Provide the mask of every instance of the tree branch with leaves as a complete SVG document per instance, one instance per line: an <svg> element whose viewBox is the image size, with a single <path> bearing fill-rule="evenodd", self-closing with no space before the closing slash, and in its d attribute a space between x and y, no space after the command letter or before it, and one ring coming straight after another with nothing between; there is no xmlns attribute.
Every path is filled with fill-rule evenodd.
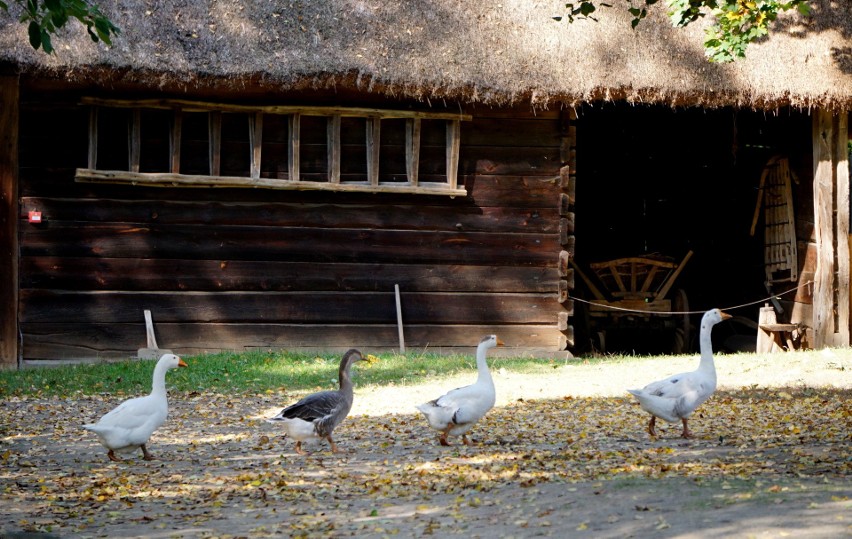
<svg viewBox="0 0 852 539"><path fill-rule="evenodd" d="M768 34L771 25L781 12L795 9L805 16L810 13L810 0L665 0L669 10L668 15L674 27L684 27L709 14L715 21L706 31L705 53L712 62L729 62L745 57L745 51L749 44ZM588 19L597 20L595 13L599 7L611 8L612 4L590 0L582 0L577 3L564 4L568 12L565 17L559 16L553 18L558 20L567 19L571 24L577 19ZM625 0L628 12L633 16L631 24L634 29L646 16L649 8L659 0Z"/></svg>
<svg viewBox="0 0 852 539"><path fill-rule="evenodd" d="M87 32L94 42L102 42L111 46L111 37L119 33L120 29L115 25L102 13L97 5L91 4L86 0L12 0L23 9L18 21L28 26L29 43L36 51L40 48L46 53L50 54L54 52L52 41L52 36L70 20L75 19L86 26ZM0 9L8 12L9 5L4 0L0 0Z"/></svg>

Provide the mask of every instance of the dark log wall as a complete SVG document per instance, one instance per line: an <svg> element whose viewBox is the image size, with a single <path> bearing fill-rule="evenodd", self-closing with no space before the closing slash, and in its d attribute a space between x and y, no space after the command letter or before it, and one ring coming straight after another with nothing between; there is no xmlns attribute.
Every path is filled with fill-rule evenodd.
<svg viewBox="0 0 852 539"><path fill-rule="evenodd" d="M42 96L22 96L20 148L20 283L19 316L24 360L82 360L131 357L146 344L143 309L152 311L159 346L188 353L229 349L272 348L334 350L357 346L371 351L398 347L394 285L399 284L407 348L446 350L475 346L482 334L497 332L511 353L565 351L570 334L565 287L571 283L559 258L572 232L566 223L560 167L565 159L565 126L556 113L534 115L525 111L471 111L475 120L462 123L460 179L469 193L467 197L231 189L170 189L75 183L74 169L87 166L88 109L70 104L49 105ZM101 113L99 129L106 143L98 147L98 168L127 168L126 126L118 115L107 119ZM242 122L223 121L221 174L248 175L249 149ZM184 139L180 169L187 173L208 173L206 133L198 118L184 118ZM141 171L168 171L168 131L145 126L167 125L168 119L152 116L142 130L143 148L160 148L162 152L141 156ZM325 166L324 124L303 123L301 165L305 177L319 176ZM382 161L383 181L405 177L403 130L383 124ZM355 179L366 174L363 126L344 127L343 174ZM444 173L443 132L424 127L421 179ZM264 121L264 155L286 141L286 124ZM262 176L286 175L286 161L263 165ZM43 212L42 224L26 223L29 209Z"/></svg>

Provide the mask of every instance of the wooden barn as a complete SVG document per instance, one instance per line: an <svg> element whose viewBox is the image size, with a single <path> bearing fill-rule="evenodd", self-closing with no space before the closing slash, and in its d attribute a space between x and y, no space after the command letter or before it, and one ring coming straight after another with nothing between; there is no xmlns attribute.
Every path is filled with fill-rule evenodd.
<svg viewBox="0 0 852 539"><path fill-rule="evenodd" d="M183 353L245 349L338 350L355 346L379 352L404 346L429 351L470 351L485 333L498 333L507 353L563 358L598 347L645 350L691 349L694 314L667 314L722 307L757 325L762 299L774 294L775 321L794 326L810 347L849 345L849 193L848 118L852 103L852 27L842 2L816 1L813 16L784 15L771 37L749 48L748 58L730 65L712 64L704 58L702 22L686 29L672 29L661 8L631 32L629 14L613 8L594 21L556 22L560 4L537 2L469 3L462 14L456 1L422 3L209 1L106 2L102 9L122 30L111 48L93 44L79 25L56 37L54 56L32 51L12 5L0 31L0 360L4 366L129 358L148 344L145 311L150 311L159 346ZM660 315L615 315L601 305L656 309Z"/></svg>

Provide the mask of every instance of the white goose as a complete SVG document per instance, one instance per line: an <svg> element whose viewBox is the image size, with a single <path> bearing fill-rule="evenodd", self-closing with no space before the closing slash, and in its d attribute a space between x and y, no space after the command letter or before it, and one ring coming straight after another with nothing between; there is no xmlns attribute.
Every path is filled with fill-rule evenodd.
<svg viewBox="0 0 852 539"><path fill-rule="evenodd" d="M83 425L82 428L94 432L98 437L102 445L108 449L108 457L114 461L122 460L114 453L131 451L141 447L144 461L155 458L147 451L146 444L153 432L165 422L168 414L168 407L165 377L168 370L178 367L188 366L181 358L173 354L165 354L158 360L153 373L152 391L149 395L135 398L125 401L102 417L97 423Z"/></svg>
<svg viewBox="0 0 852 539"><path fill-rule="evenodd" d="M488 349L504 344L495 335L487 335L482 339L477 348L476 357L478 376L476 383L452 390L439 398L417 406L426 418L430 427L441 432L439 440L442 445L446 446L450 445L447 439L449 435L462 435L462 440L465 445L471 445L466 434L494 405L496 401L495 387L486 360L486 353Z"/></svg>
<svg viewBox="0 0 852 539"><path fill-rule="evenodd" d="M640 406L652 416L648 428L650 435L656 438L655 423L657 417L669 422L681 421L683 425L682 437L689 438L693 435L688 429L687 420L697 407L708 399L716 389L717 380L712 348L711 333L712 327L732 316L713 308L702 316L699 341L700 349L700 362L697 370L679 374L651 383L641 389L629 389L628 391L638 399Z"/></svg>

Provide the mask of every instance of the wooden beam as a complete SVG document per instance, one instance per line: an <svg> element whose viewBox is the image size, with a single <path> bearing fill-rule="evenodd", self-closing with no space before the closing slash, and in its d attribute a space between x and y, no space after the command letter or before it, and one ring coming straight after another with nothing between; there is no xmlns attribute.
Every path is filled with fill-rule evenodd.
<svg viewBox="0 0 852 539"><path fill-rule="evenodd" d="M254 115L249 117L249 140L251 152L250 159L250 178L260 178L262 147L263 113L257 111Z"/></svg>
<svg viewBox="0 0 852 539"><path fill-rule="evenodd" d="M847 149L848 131L848 118L844 115L833 115L830 111L819 109L813 114L814 212L814 225L817 251L813 298L813 348L849 345L849 279L850 275L848 242L849 228L849 186Z"/></svg>
<svg viewBox="0 0 852 539"><path fill-rule="evenodd" d="M141 110L137 108L132 111L129 128L129 139L128 144L129 150L128 154L129 158L129 164L128 169L132 172L140 172L141 138Z"/></svg>
<svg viewBox="0 0 852 539"><path fill-rule="evenodd" d="M288 121L289 142L288 145L288 166L289 170L288 179L294 182L300 181L300 138L301 116L298 112L289 116Z"/></svg>
<svg viewBox="0 0 852 539"><path fill-rule="evenodd" d="M367 118L366 123L367 175L369 185L376 187L379 185L380 147L381 121L379 118Z"/></svg>
<svg viewBox="0 0 852 539"><path fill-rule="evenodd" d="M15 75L1 75L0 80L0 368L16 368L18 364L18 193L19 100L19 77Z"/></svg>
<svg viewBox="0 0 852 539"><path fill-rule="evenodd" d="M314 190L382 193L394 193L459 196L464 196L468 193L462 188L451 189L443 182L420 183L416 188L400 182L400 185L385 184L377 186L364 182L352 182L333 184L326 181L301 181L295 182L269 178L256 178L228 176L216 176L156 173L134 173L122 171L111 171L84 169L76 169L75 181L82 183L105 183L139 185L154 187L164 187L207 188L211 187L228 188L263 188L285 190Z"/></svg>
<svg viewBox="0 0 852 539"><path fill-rule="evenodd" d="M328 182L334 184L339 184L341 175L341 115L336 114L327 118L327 150L328 172Z"/></svg>
<svg viewBox="0 0 852 539"><path fill-rule="evenodd" d="M455 189L457 185L458 170L460 146L460 122L456 120L447 121L446 130L446 168L447 182L451 189Z"/></svg>
<svg viewBox="0 0 852 539"><path fill-rule="evenodd" d="M406 145L405 149L406 153L406 168L407 178L410 184L415 186L418 185L419 175L420 147L422 124L420 118L406 119Z"/></svg>
<svg viewBox="0 0 852 539"><path fill-rule="evenodd" d="M170 132L169 146L170 156L170 172L174 174L180 174L182 128L182 121L183 117L181 109L176 109L173 113ZM90 165L90 168L95 168Z"/></svg>
<svg viewBox="0 0 852 539"><path fill-rule="evenodd" d="M89 135L88 158L88 168L93 169L97 169L97 155L98 133L98 107L94 106L90 107L89 122L89 130L88 137Z"/></svg>
<svg viewBox="0 0 852 539"><path fill-rule="evenodd" d="M209 133L208 137L209 147L209 172L210 176L219 176L221 172L221 143L222 113L217 111L210 111L208 118L208 129Z"/></svg>
<svg viewBox="0 0 852 539"><path fill-rule="evenodd" d="M833 117L835 137L834 149L835 203L835 224L836 252L835 256L836 266L836 300L837 322L835 339L833 345L837 347L846 347L850 345L850 261L850 254L848 238L850 231L850 187L848 149L848 116L845 112Z"/></svg>
<svg viewBox="0 0 852 539"><path fill-rule="evenodd" d="M470 121L473 117L469 114L444 112L417 111L351 107L289 106L238 105L227 103L204 102L176 99L142 99L134 100L106 99L91 97L83 97L80 104L122 108L138 108L171 109L178 107L188 112L208 112L212 111L246 113L263 112L269 114L277 114L288 115L296 113L308 116L328 116L339 115L347 117L372 117L388 119L405 119L414 118L436 120Z"/></svg>

